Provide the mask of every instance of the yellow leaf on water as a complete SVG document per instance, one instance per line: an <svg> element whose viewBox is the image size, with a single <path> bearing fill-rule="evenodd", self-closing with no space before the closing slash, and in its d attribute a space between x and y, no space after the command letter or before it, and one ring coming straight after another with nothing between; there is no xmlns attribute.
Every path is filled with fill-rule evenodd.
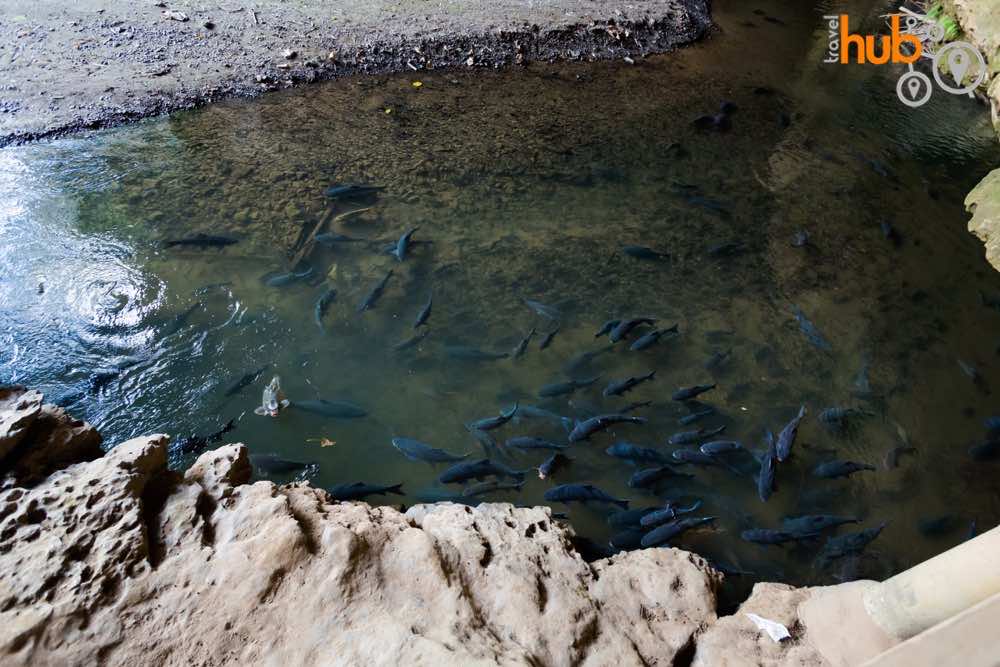
<svg viewBox="0 0 1000 667"><path fill-rule="evenodd" d="M392 109L390 108L385 108L385 110L384 110L386 114L390 114L392 113Z"/></svg>
<svg viewBox="0 0 1000 667"><path fill-rule="evenodd" d="M413 80L412 85L414 88L418 88L422 86L423 85L421 81L414 81Z"/></svg>

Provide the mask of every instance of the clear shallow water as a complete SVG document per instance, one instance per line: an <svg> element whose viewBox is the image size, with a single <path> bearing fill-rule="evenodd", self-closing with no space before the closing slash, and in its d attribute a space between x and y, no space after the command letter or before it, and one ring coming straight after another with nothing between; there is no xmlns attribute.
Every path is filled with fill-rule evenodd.
<svg viewBox="0 0 1000 667"><path fill-rule="evenodd" d="M500 74L451 72L345 81L243 103L229 103L101 134L0 152L0 381L32 385L102 430L109 445L143 433L207 434L238 418L228 440L245 442L253 452L318 463L313 484L403 482L408 505L427 493L459 491L434 484L443 468L407 461L389 443L393 436L409 436L459 454L482 451L462 426L520 401L576 418L649 399L648 425L619 427L572 448L573 464L555 482L588 481L640 508L667 498L701 498L716 527L684 534L676 544L765 578L804 584L889 575L962 541L973 518L983 530L1000 520L995 464L973 462L966 449L983 437L982 419L996 413L998 313L980 304L979 292L1000 295L1000 276L986 264L980 244L965 231L964 195L1000 158L982 107L940 94L922 111L905 110L894 98L894 71L822 66L822 9L757 5L779 25L733 2L715 8L721 32L703 44L632 67L621 63L542 65ZM689 409L669 399L677 386L718 382L704 399L720 412L704 422L758 450L765 429L779 430L804 402L811 412L800 431L793 460L778 467L776 494L765 504L757 499L750 456L730 459L739 472L691 468L694 480L664 486L657 497L625 486L633 469L603 452L619 438L670 453L666 440ZM782 517L806 511L857 515L865 527L890 522L864 557L817 568L818 543L764 548L738 539L747 527L778 527ZM266 287L260 277L286 267L291 250L330 206L322 191L333 182L376 182L386 188L370 210L331 230L370 240L311 254L317 280L281 288ZM608 344L593 335L604 319L645 314L679 326L681 336L639 353L620 344L580 372L603 380L568 399L537 399L538 387L564 378L567 360ZM290 399L346 399L366 407L364 419L334 420L290 410L274 420L254 415L264 383L278 373ZM475 364L448 359L444 347L459 344L509 352L533 326L540 330L523 358ZM578 533L603 544L611 535L606 508L574 505L567 511ZM833 457L874 463L879 469L839 481L816 480L812 467ZM233 235L241 242L221 250L164 249L161 241L198 232ZM393 353L432 291L435 297L429 337L411 352ZM690 122L726 100L738 105L729 133L698 133ZM814 416L833 404L868 412L845 434L830 433ZM494 432L500 441L518 434L565 440L560 424L524 420ZM619 400L601 397L605 382L656 369L658 377ZM416 224L422 244L402 264L377 250ZM544 352L537 343L552 324L523 305L525 296L560 309L560 333ZM484 497L536 505L554 483L531 474L523 491ZM792 315L798 305L833 345L828 353L809 344ZM312 319L322 281L339 291L322 334ZM395 273L376 309L358 315L360 300L390 267ZM918 450L889 471L882 462L903 429ZM667 262L645 262L624 255L623 244L644 244L670 254ZM953 515L954 529L929 537L918 528L920 520ZM266 365L263 377L233 398L223 396L235 379ZM871 396L856 396L856 377L867 358ZM731 350L729 362L711 371L704 366L713 353ZM530 469L547 454L520 455L509 465ZM735 254L714 257L708 250L719 243L740 243ZM890 220L903 239L898 248L879 231ZM813 246L792 247L792 236L805 228ZM976 365L982 381L973 383L957 360Z"/></svg>

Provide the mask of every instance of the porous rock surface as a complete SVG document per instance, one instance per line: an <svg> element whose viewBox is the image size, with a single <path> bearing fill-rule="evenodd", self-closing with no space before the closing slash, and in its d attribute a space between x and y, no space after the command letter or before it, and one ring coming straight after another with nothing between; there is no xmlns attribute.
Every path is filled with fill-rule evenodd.
<svg viewBox="0 0 1000 667"><path fill-rule="evenodd" d="M183 474L167 469L168 437L156 434L123 442L98 458L87 447L68 448L66 443L96 439L94 430L41 403L39 395L14 387L0 405L0 441L22 440L0 463L5 482L0 494L0 664L7 665L401 665L779 665L824 664L813 652L794 610L809 591L777 586L758 587L746 606L789 625L794 638L778 645L756 630L743 615L716 618L715 592L721 577L696 555L670 548L625 553L589 565L572 549L569 530L553 520L548 508L515 508L508 504L485 504L474 509L453 504L419 505L402 514L393 508L334 502L325 492L303 484L248 483L252 469L244 445L232 444L205 453ZM40 467L18 467L18 456L38 457L53 448L62 466L39 478ZM62 420L56 428L34 431L28 414Z"/></svg>

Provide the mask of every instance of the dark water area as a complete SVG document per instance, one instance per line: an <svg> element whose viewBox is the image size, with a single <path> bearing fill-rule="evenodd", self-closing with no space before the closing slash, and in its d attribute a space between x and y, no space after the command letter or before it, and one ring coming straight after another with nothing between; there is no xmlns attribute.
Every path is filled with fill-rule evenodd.
<svg viewBox="0 0 1000 667"><path fill-rule="evenodd" d="M542 495L558 483L589 482L636 508L702 501L694 515L718 518L670 542L750 575L735 578L737 589L759 579L811 584L889 576L965 540L972 521L983 531L1000 521L996 463L972 460L967 449L984 439L983 419L1000 412L1000 314L980 299L1000 295L1000 279L967 229L963 197L1000 159L986 112L977 102L940 93L918 111L895 99L895 68L824 66L823 4L714 2L718 34L678 53L630 63L537 64L506 72L426 72L343 81L172 116L109 132L0 151L0 381L28 384L99 428L110 446L141 433L209 434L236 419L226 441L246 442L252 453L317 464L305 473L317 487L346 483L403 484L405 495L370 500L406 504L461 495L462 486L436 483L445 466L408 461L390 440L406 436L474 459L484 451L464 426L521 403L576 420L650 400L633 412L649 423L620 425L569 446L570 466L544 481L533 471L551 452L510 453L503 463L528 472L524 487L461 500L547 504ZM624 440L672 456L671 433L720 426L749 450L721 456L727 466L678 468L694 477L670 479L652 492L627 487L635 468L604 451ZM781 528L783 518L806 513L849 515L860 520L839 533L887 525L863 555L818 562L826 536L776 547L742 541L747 528ZM266 285L331 206L326 187L355 181L385 186L371 203L334 202L336 214L367 207L326 230L364 240L317 248L305 258L314 274L286 286ZM780 431L804 404L808 408L790 459L777 465L775 494L762 503L755 478L766 430ZM642 315L680 332L640 352L593 335L607 319ZM618 531L606 522L615 506L553 504L581 535L602 546ZM521 414L492 433L500 444L518 435L568 442L563 422ZM364 418L334 419L296 409L293 403L322 397L362 405ZM454 345L508 353L534 328L537 332L521 357L471 363L448 356ZM670 399L679 386L718 384L699 399L716 413L686 427L678 421L699 407ZM276 374L293 406L273 418L253 414L265 385ZM233 236L240 242L220 249L165 248L162 242L198 233ZM846 479L818 479L813 468L836 458L874 465ZM717 112L724 100L735 104L729 132L696 129L693 119ZM601 379L569 396L539 398L540 387L569 377ZM608 382L656 370L655 378L619 398L601 395ZM406 351L392 348L415 333L412 322L433 294L427 337ZM400 263L382 249L413 226L418 243ZM377 306L360 314L357 306L390 269L394 271ZM832 405L854 410L840 430L817 416ZM338 292L319 329L313 316L316 300L330 287ZM624 253L624 245L650 246L667 257L643 260ZM806 316L828 346L809 341L794 313ZM849 10L874 22L882 6L856 2ZM591 363L566 371L577 354L601 350ZM261 368L260 376L229 397L227 387ZM537 314L525 298L558 309L555 319ZM887 452L906 444L915 448L887 467ZM285 483L299 474L259 471L257 475ZM538 349L544 334L559 328L549 347ZM194 460L175 448L175 466Z"/></svg>

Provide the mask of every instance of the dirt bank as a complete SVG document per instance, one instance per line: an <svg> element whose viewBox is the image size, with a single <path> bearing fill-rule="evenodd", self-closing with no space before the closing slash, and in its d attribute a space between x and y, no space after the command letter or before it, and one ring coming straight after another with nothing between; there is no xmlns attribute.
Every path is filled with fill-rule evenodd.
<svg viewBox="0 0 1000 667"><path fill-rule="evenodd" d="M710 26L707 0L648 0L641 2L582 0L554 0L542 3L525 0L443 0L431 3L420 0L346 0L334 3L311 0L206 3L196 0L79 0L70 4L57 0L14 0L0 5L0 146L64 133L78 129L102 127L203 104L226 97L253 96L266 91L349 74L425 70L445 67L492 68L534 60L636 58L669 50L703 36Z"/></svg>

